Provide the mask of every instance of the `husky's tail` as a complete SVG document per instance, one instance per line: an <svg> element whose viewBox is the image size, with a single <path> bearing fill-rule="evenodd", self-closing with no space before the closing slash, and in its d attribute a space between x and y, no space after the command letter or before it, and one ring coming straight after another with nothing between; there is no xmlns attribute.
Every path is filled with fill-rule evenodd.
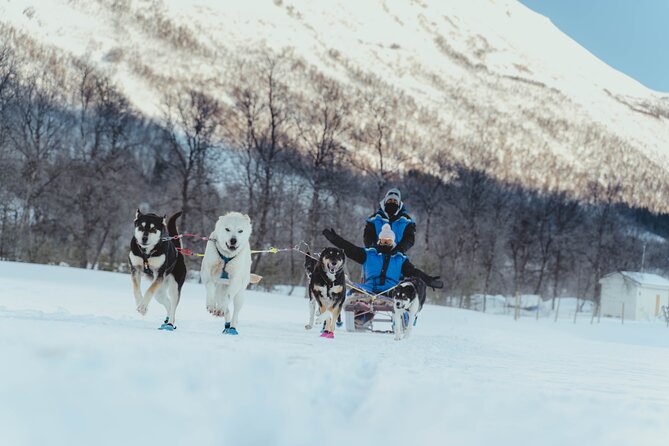
<svg viewBox="0 0 669 446"><path fill-rule="evenodd" d="M413 285L416 291L416 294L419 300L419 311L421 310L426 300L427 290L427 286L423 280L417 277L409 277L408 279Z"/></svg>
<svg viewBox="0 0 669 446"><path fill-rule="evenodd" d="M304 264L306 276L310 280L313 272L318 263L311 255L308 250L305 256L305 264Z"/></svg>
<svg viewBox="0 0 669 446"><path fill-rule="evenodd" d="M178 235L178 230L176 224L176 220L182 215L182 211L180 211L171 216L167 224L168 233L170 237L174 237L174 236ZM182 248L181 239L176 239L174 242L177 247Z"/></svg>

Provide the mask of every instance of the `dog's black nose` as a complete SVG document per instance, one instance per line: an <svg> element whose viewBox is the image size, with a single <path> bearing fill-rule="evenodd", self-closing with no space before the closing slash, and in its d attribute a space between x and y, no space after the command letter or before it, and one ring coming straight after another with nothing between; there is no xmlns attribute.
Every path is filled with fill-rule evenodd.
<svg viewBox="0 0 669 446"><path fill-rule="evenodd" d="M237 239L233 237L233 238L230 239L230 243L233 245L236 245L237 241Z"/></svg>

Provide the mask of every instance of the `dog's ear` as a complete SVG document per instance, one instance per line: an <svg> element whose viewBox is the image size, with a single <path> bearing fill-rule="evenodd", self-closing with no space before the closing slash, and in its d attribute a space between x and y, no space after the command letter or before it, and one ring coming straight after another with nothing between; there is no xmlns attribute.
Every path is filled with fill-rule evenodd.
<svg viewBox="0 0 669 446"><path fill-rule="evenodd" d="M243 214L243 216L246 220L249 226L248 237L249 235L249 238L253 231L253 228L250 217L246 214Z"/></svg>
<svg viewBox="0 0 669 446"><path fill-rule="evenodd" d="M140 210L138 207L136 213L135 217L135 221L138 220L139 216L141 216L142 215Z"/></svg>
<svg viewBox="0 0 669 446"><path fill-rule="evenodd" d="M167 224L166 214L164 214L162 220L162 224L164 228L165 226L166 228Z"/></svg>

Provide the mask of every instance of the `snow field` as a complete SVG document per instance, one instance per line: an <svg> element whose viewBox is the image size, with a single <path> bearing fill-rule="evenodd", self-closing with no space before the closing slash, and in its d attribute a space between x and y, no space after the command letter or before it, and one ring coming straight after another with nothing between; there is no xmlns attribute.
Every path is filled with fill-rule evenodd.
<svg viewBox="0 0 669 446"><path fill-rule="evenodd" d="M0 262L0 426L3 444L134 445L159 443L205 445L333 445L337 444L502 445L513 444L664 445L669 431L669 358L669 330L661 323L624 323L602 319L601 325L526 318L514 323L513 318L426 305L411 339L397 343L390 335L338 332L334 340L319 339L317 330L304 331L308 308L304 298L250 291L240 315L239 337L222 336L223 322L209 315L204 308L204 287L188 282L177 314L177 332L157 331L164 316L163 308L154 301L146 318L136 313L128 275L60 267Z"/></svg>

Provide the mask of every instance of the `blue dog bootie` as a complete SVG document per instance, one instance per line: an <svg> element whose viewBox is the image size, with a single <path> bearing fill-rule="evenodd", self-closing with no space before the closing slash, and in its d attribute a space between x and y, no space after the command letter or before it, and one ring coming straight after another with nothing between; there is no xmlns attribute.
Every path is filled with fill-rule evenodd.
<svg viewBox="0 0 669 446"><path fill-rule="evenodd" d="M232 325L228 322L226 322L225 325L225 327L222 333L224 334L233 335L238 335L238 331L233 327L230 326Z"/></svg>
<svg viewBox="0 0 669 446"><path fill-rule="evenodd" d="M176 326L169 322L169 317L166 317L163 324L157 329L161 330L172 331L176 330Z"/></svg>
<svg viewBox="0 0 669 446"><path fill-rule="evenodd" d="M402 316L403 318L403 326L406 328L409 324L409 312L405 311Z"/></svg>

